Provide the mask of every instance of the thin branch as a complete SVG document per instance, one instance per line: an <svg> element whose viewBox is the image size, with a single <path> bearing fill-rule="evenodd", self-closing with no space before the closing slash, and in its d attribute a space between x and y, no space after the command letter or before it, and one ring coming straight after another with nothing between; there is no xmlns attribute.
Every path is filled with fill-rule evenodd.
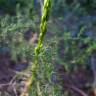
<svg viewBox="0 0 96 96"><path fill-rule="evenodd" d="M43 8L43 1L42 0L38 0L40 1L41 12L41 16L42 16Z"/></svg>
<svg viewBox="0 0 96 96"><path fill-rule="evenodd" d="M42 91L41 91L39 82L37 82L37 92L38 96L43 96L42 93Z"/></svg>
<svg viewBox="0 0 96 96"><path fill-rule="evenodd" d="M0 84L0 87L3 87L12 85L12 84L17 76L15 76L10 80L11 81L5 84Z"/></svg>
<svg viewBox="0 0 96 96"><path fill-rule="evenodd" d="M13 91L15 95L16 96L18 96L15 86L16 85L15 81L12 85Z"/></svg>
<svg viewBox="0 0 96 96"><path fill-rule="evenodd" d="M87 94L80 89L73 85L64 84L66 85L63 86L71 89L79 94L81 95L79 96L88 96L88 94Z"/></svg>

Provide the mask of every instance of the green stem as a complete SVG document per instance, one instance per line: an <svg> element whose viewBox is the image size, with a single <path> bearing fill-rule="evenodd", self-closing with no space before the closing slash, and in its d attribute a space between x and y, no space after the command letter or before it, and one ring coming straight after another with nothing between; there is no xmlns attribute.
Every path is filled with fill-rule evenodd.
<svg viewBox="0 0 96 96"><path fill-rule="evenodd" d="M46 33L47 27L47 22L49 18L49 15L51 7L51 0L44 0L43 10L41 20L40 29L40 33L37 46L36 46L35 50L34 63L32 65L32 69L31 67L32 74L31 78L28 79L27 84L27 88L28 86L27 90L24 91L22 95L21 93L21 96L29 96L28 93L28 91L32 89L32 85L36 78L36 74L38 69L38 60L41 48L43 47L43 40Z"/></svg>
<svg viewBox="0 0 96 96"><path fill-rule="evenodd" d="M32 69L33 75L32 73L33 77L32 75L33 79L35 79L36 75L36 73L38 65L38 57L40 53L40 51L43 45L43 40L46 33L47 27L47 22L49 18L49 13L51 6L51 0L44 0L44 3L42 15L40 27L40 33L37 46L36 45L35 51L35 55L34 64L32 65Z"/></svg>

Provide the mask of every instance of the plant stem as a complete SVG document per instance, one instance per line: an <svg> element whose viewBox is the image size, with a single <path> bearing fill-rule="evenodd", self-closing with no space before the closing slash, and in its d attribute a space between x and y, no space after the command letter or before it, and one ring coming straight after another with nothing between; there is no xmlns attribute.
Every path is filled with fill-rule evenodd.
<svg viewBox="0 0 96 96"><path fill-rule="evenodd" d="M40 51L43 46L43 40L46 33L47 26L47 22L49 18L49 14L51 6L51 0L44 0L43 10L42 15L40 27L40 33L38 43L35 49L34 63L32 65L31 72L32 70L32 75L29 79L28 77L28 80L26 84L26 89L24 91L21 95L22 96L29 96L29 92L32 88L32 85L33 83L36 79L36 75L38 68L38 59L40 52Z"/></svg>
<svg viewBox="0 0 96 96"><path fill-rule="evenodd" d="M74 91L79 94L81 95L79 96L88 96L88 94L87 94L80 89L73 85L71 85L65 84L65 88L66 87L73 90Z"/></svg>

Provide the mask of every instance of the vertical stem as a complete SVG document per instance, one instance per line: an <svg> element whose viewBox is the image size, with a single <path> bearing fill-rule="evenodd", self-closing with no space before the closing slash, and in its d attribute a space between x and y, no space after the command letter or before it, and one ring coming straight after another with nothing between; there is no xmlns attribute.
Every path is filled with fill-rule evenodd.
<svg viewBox="0 0 96 96"><path fill-rule="evenodd" d="M44 0L43 10L41 20L40 29L40 33L38 43L35 49L34 63L32 65L32 69L31 67L32 74L30 78L28 78L28 80L26 84L27 87L21 95L22 96L29 96L29 91L31 90L33 82L35 81L36 77L36 75L38 67L38 59L40 52L41 49L43 45L43 40L46 33L47 27L47 22L49 18L49 16L51 5L51 0Z"/></svg>
<svg viewBox="0 0 96 96"><path fill-rule="evenodd" d="M40 33L38 43L35 49L34 65L33 63L32 67L32 72L33 72L32 77L33 79L32 78L33 82L36 76L36 73L38 65L38 57L40 53L40 51L43 45L43 40L46 33L47 26L47 22L49 17L49 13L51 5L51 0L44 0L43 12L42 15L40 27Z"/></svg>
<svg viewBox="0 0 96 96"><path fill-rule="evenodd" d="M42 16L43 5L43 1L42 0L38 0L40 1L41 13Z"/></svg>

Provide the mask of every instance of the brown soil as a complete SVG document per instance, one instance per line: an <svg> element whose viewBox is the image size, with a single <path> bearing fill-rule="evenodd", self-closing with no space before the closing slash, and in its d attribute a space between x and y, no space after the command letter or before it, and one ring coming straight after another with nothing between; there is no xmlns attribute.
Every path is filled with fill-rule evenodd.
<svg viewBox="0 0 96 96"><path fill-rule="evenodd" d="M19 91L15 88L18 87L18 84L19 82L20 84L20 79L18 82L16 78L17 74L16 72L19 72L25 69L25 67L26 69L28 65L27 61L24 61L24 60L20 62L17 63L12 61L9 55L10 54L0 54L0 92L2 92L6 91L6 92L10 93L11 96L19 96L18 93L19 95ZM25 80L21 80L22 81L23 81ZM1 96L3 96L2 94Z"/></svg>

